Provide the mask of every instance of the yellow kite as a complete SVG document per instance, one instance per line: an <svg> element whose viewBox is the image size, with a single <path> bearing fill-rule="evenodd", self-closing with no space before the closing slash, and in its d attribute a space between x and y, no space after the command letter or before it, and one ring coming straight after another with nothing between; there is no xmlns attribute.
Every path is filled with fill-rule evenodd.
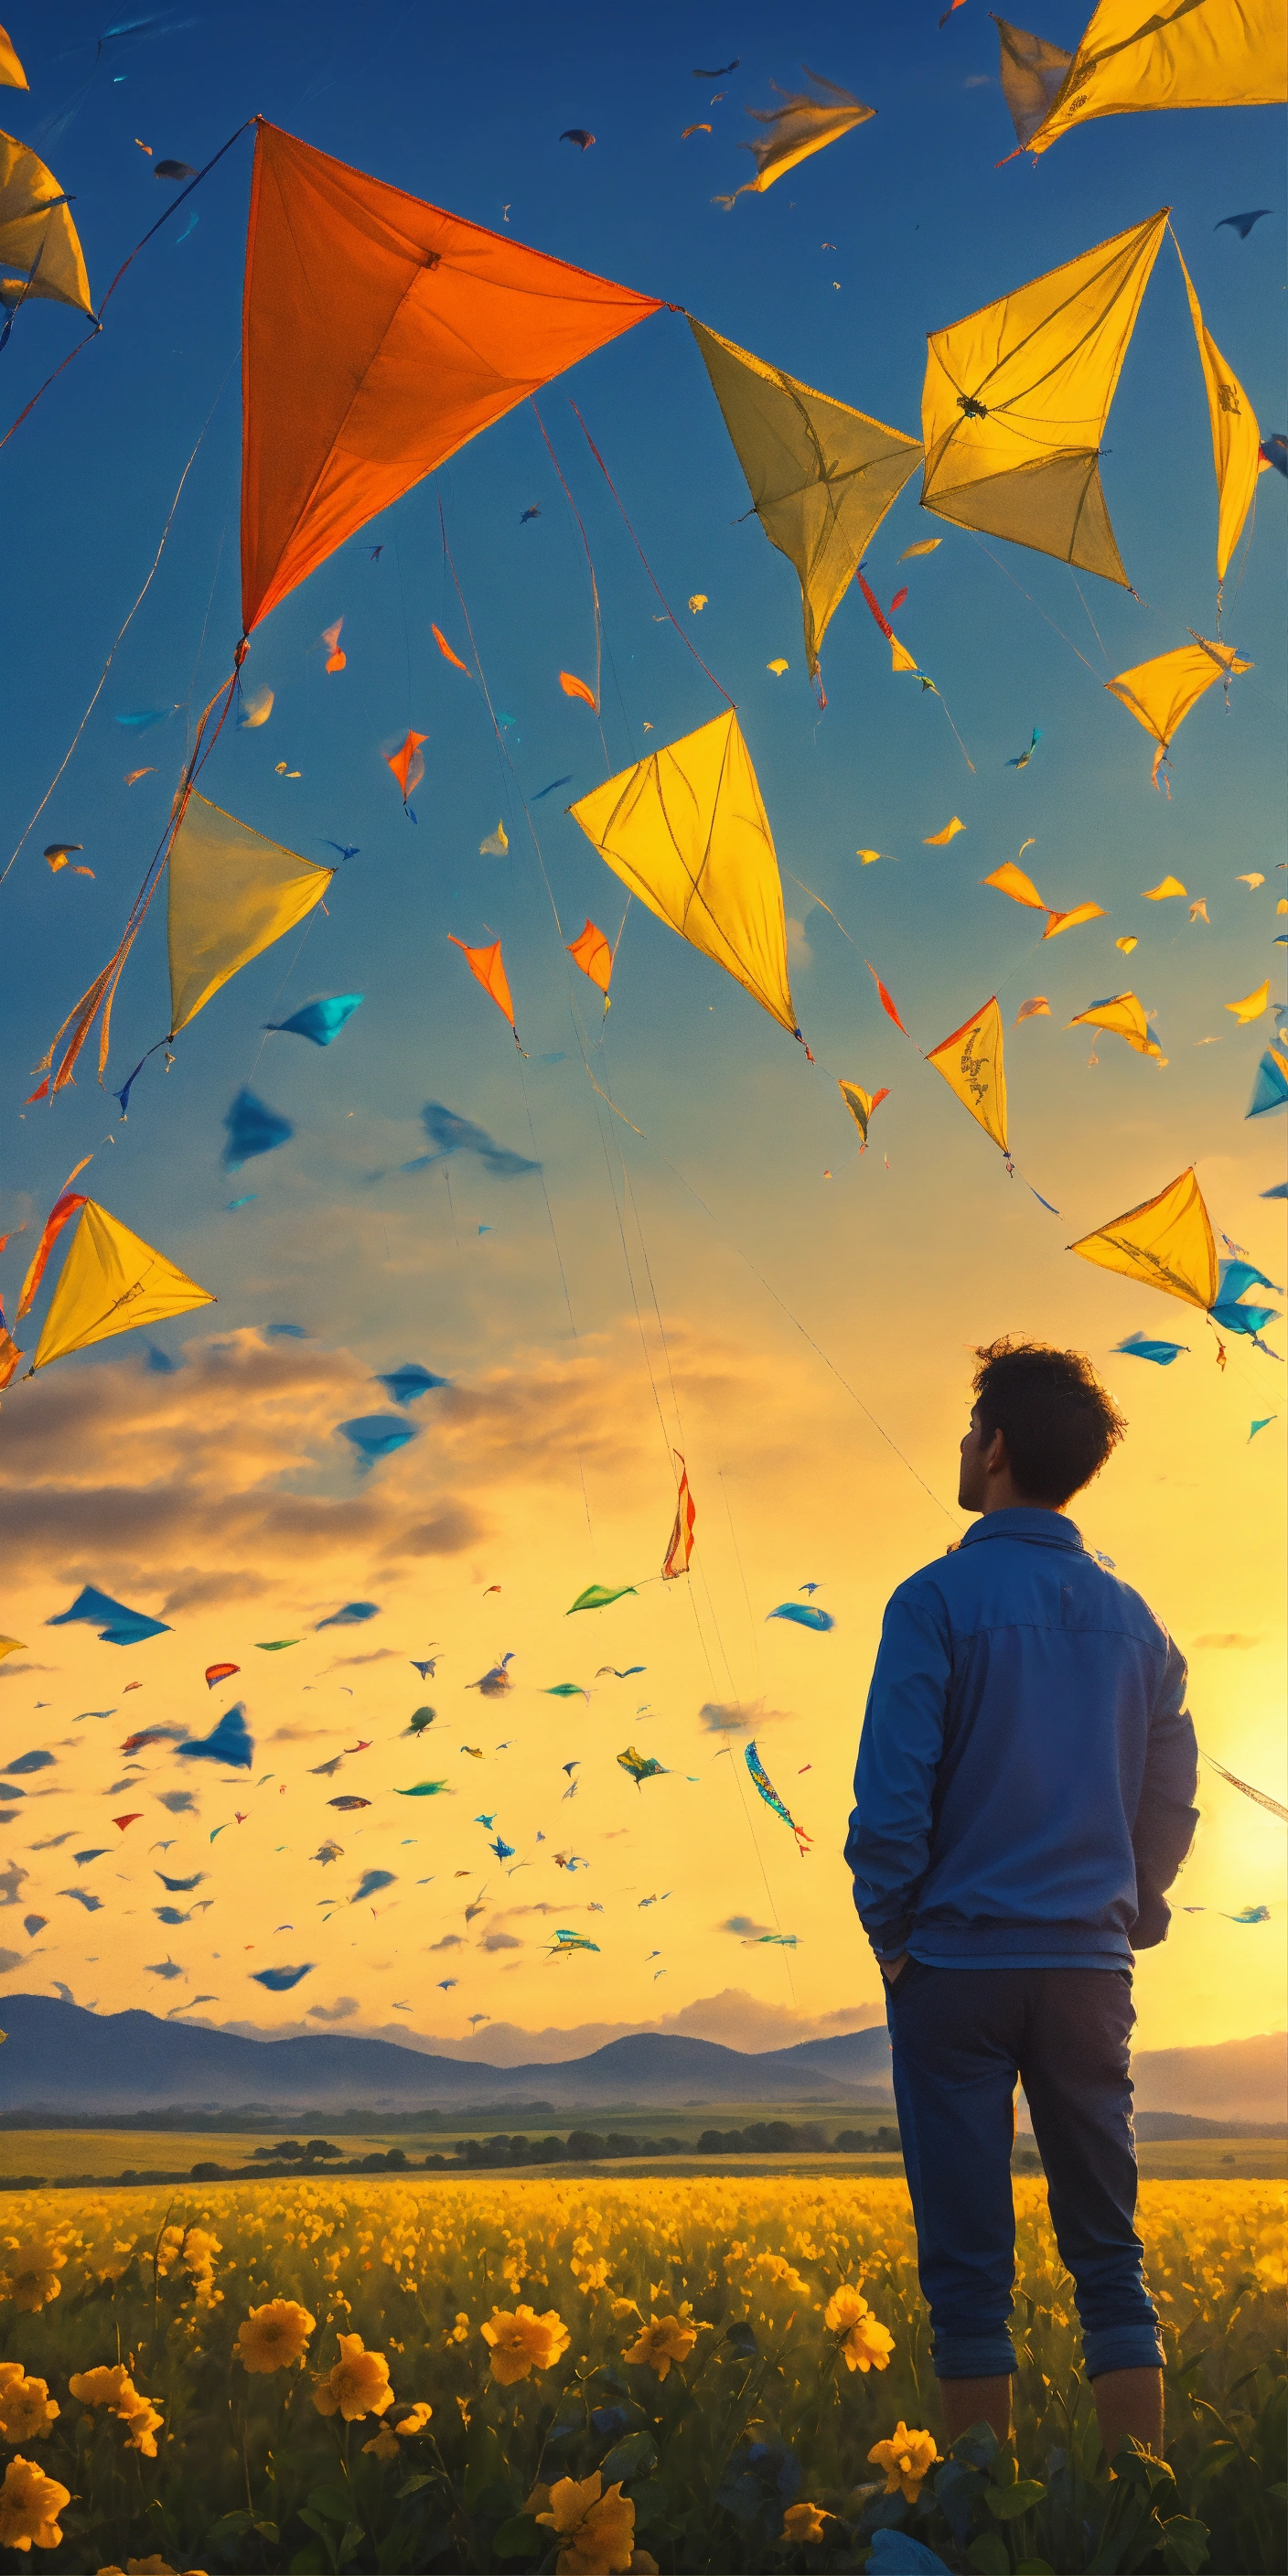
<svg viewBox="0 0 1288 2576"><path fill-rule="evenodd" d="M213 1297L91 1199L85 1202L45 1321L29 1374L55 1359L134 1328L156 1324L168 1316L214 1301Z"/></svg>
<svg viewBox="0 0 1288 2576"><path fill-rule="evenodd" d="M1127 345L1167 221L1166 209L929 338L921 420L926 457L921 503L945 519L1026 545L1128 587L1100 484L1098 452Z"/></svg>
<svg viewBox="0 0 1288 2576"><path fill-rule="evenodd" d="M60 301L92 317L93 307L80 242L60 183L33 151L10 136L0 133L0 304L11 313L29 297ZM0 53L0 78L5 67Z"/></svg>
<svg viewBox="0 0 1288 2576"><path fill-rule="evenodd" d="M918 441L810 388L688 317L765 535L792 562L801 584L806 656L811 677L816 674L823 634L878 526L923 455Z"/></svg>
<svg viewBox="0 0 1288 2576"><path fill-rule="evenodd" d="M1086 1025L1122 1036L1129 1047L1164 1064L1168 1061L1151 1035L1143 1006L1133 993L1127 992L1095 1003L1068 1023L1069 1027Z"/></svg>
<svg viewBox="0 0 1288 2576"><path fill-rule="evenodd" d="M954 1092L1008 1159L1006 1087L1003 1058L1003 1022L996 997L990 999L956 1032L928 1053L926 1060L938 1070Z"/></svg>
<svg viewBox="0 0 1288 2576"><path fill-rule="evenodd" d="M1253 499L1260 467L1260 434L1254 409L1207 328L1178 242L1178 252L1207 393L1218 494L1217 570L1219 590Z"/></svg>
<svg viewBox="0 0 1288 2576"><path fill-rule="evenodd" d="M605 861L651 911L727 971L791 1034L800 1036L789 986L782 890L772 835L744 738L733 710L617 774L568 809Z"/></svg>
<svg viewBox="0 0 1288 2576"><path fill-rule="evenodd" d="M889 1087L883 1087L871 1095L854 1083L838 1077L838 1087L862 1138L860 1153L866 1151L870 1120L877 1107L889 1094Z"/></svg>
<svg viewBox="0 0 1288 2576"><path fill-rule="evenodd" d="M0 84L22 89L30 88L27 77L11 41L4 28L0 26Z"/></svg>
<svg viewBox="0 0 1288 2576"><path fill-rule="evenodd" d="M757 177L730 195L713 198L712 202L731 208L741 193L764 192L786 172L857 125L873 116L876 111L859 101L852 93L801 66L822 97L778 92L784 103L779 109L746 111L768 131L764 139L739 145L756 159Z"/></svg>
<svg viewBox="0 0 1288 2576"><path fill-rule="evenodd" d="M1103 685L1120 700L1154 738L1157 746L1151 774L1152 783L1157 786L1160 767L1167 755L1173 735L1188 712L1213 683L1247 671L1254 665L1237 657L1232 647L1208 641L1190 629L1193 643L1133 667Z"/></svg>
<svg viewBox="0 0 1288 2576"><path fill-rule="evenodd" d="M1128 1212L1067 1248L1092 1262L1173 1295L1206 1311L1218 1296L1218 1264L1211 1223L1192 1167L1152 1200Z"/></svg>
<svg viewBox="0 0 1288 2576"><path fill-rule="evenodd" d="M1104 908L1089 900L1062 912L1046 904L1030 878L1014 863L1006 861L980 883L1004 894L1022 906L1043 911L1047 916L1047 926L1042 935L1046 940L1070 928L1084 925L1094 919L1105 917Z"/></svg>
<svg viewBox="0 0 1288 2576"><path fill-rule="evenodd" d="M1100 117L1139 111L1279 103L1286 96L1283 0L1168 0L1154 8L1145 0L1101 0L1057 87L1051 79L1060 51L999 22L1002 41L1002 86L1013 111L1021 146L1037 154L1075 126ZM1024 48L1037 48L1044 60L1028 64L1031 106L1046 86L1049 100L1045 113L1025 131L1011 93L1016 70L1008 74L1008 38L1012 63L1024 68Z"/></svg>
<svg viewBox="0 0 1288 2576"><path fill-rule="evenodd" d="M300 921L325 894L334 872L278 845L193 792L175 836L169 866L168 927L171 992L171 1038L184 1027L229 977Z"/></svg>

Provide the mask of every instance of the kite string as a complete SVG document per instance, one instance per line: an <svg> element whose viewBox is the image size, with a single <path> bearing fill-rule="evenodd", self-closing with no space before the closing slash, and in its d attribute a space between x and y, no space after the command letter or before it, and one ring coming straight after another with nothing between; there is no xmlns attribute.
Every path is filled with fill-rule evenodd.
<svg viewBox="0 0 1288 2576"><path fill-rule="evenodd" d="M91 328L73 348L27 403L0 440L0 449L4 446L68 365L101 332L103 312L115 289L138 254L155 233L177 212L178 208L247 129L259 121L256 115L243 122L213 157L174 198L154 225L145 233L114 276L100 303Z"/></svg>
<svg viewBox="0 0 1288 2576"><path fill-rule="evenodd" d="M476 669L498 747L508 769L532 839L546 893L561 945L563 941L562 925L556 900L546 870L535 825L518 779L489 691L467 606L446 534L445 518L440 488L437 493L443 556L450 570L468 633Z"/></svg>
<svg viewBox="0 0 1288 2576"><path fill-rule="evenodd" d="M20 854L72 758L106 681L114 656L145 596L159 565L186 480L209 428L236 360L235 355L221 382L213 404L184 468L174 495L155 556L142 586L110 649L99 680L70 745L51 782L0 876L2 884Z"/></svg>
<svg viewBox="0 0 1288 2576"><path fill-rule="evenodd" d="M673 627L718 692L731 708L736 703L715 677L686 632L676 619L654 575L600 453L574 400L570 399L570 403L596 462L604 476L648 577Z"/></svg>
<svg viewBox="0 0 1288 2576"><path fill-rule="evenodd" d="M595 635L596 668L595 687L595 711L605 762L605 775L609 773L610 765L602 723L602 632L600 602L594 566L584 524L577 509L539 412L534 396L529 396L531 407L549 456L580 534L589 572Z"/></svg>

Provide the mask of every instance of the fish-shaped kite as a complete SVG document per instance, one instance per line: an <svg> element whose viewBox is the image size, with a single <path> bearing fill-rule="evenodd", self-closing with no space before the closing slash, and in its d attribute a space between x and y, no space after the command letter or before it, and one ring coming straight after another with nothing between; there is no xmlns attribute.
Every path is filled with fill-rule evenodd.
<svg viewBox="0 0 1288 2576"><path fill-rule="evenodd" d="M746 1764L754 1785L765 1804L788 1825L795 1836L803 1859L813 1838L795 1821L770 1780L759 1757L755 1741L751 1739L745 1747Z"/></svg>

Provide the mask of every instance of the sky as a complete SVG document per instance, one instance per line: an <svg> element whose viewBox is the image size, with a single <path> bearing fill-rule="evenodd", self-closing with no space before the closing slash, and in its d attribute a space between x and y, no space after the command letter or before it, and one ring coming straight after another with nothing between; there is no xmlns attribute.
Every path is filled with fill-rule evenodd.
<svg viewBox="0 0 1288 2576"><path fill-rule="evenodd" d="M34 1236L68 1172L218 1301L12 1385L0 1411L4 1761L17 1787L0 1874L0 1985L276 2034L340 2027L518 2063L654 2026L761 2048L864 2026L882 2007L841 1858L861 1714L888 1593L960 1534L955 1464L976 1346L1011 1331L1086 1349L1129 1418L1128 1439L1075 1509L1085 1535L1150 1602L1186 1652L1203 1752L1283 1798L1283 1363L1232 1342L1224 1375L1201 1315L1068 1256L1067 1245L1195 1166L1215 1227L1282 1279L1282 1126L1244 1118L1271 1014L1243 1027L1224 1007L1269 978L1280 996L1283 480L1261 476L1252 543L1227 580L1222 632L1255 667L1199 705L1175 739L1170 802L1150 787L1151 742L1102 682L1215 626L1215 489L1204 391L1174 248L1163 243L1110 414L1102 479L1134 594L920 512L914 476L870 546L867 576L940 695L900 680L856 591L827 633L822 711L807 683L795 574L764 539L683 312L661 311L547 389L520 406L320 567L255 632L243 681L275 693L263 728L225 727L201 784L229 812L318 862L352 848L310 922L245 969L141 1076L122 1120L112 1090L169 1026L164 923L155 905L120 984L106 1089L87 1048L74 1089L23 1107L51 1035L110 952L238 633L239 303L252 136L246 131L121 280L103 327L5 447L7 684L2 778L6 1100L0 1288L10 1318ZM153 161L204 163L256 112L360 170L683 309L811 385L916 435L926 335L1168 203L1207 321L1269 433L1276 429L1284 215L1279 125L1272 110L1112 118L1016 161L986 11L817 6L794 40L771 9L442 13L390 6L172 9L97 48L102 11L11 4L6 24L32 83L2 106L71 196L96 300L168 198ZM735 698L783 871L793 997L814 1062L730 979L633 904L620 937L610 1015L562 952L588 917L617 940L626 893L563 809L607 775L718 714ZM1275 1820L1203 1765L1200 1829L1167 1945L1138 1961L1139 2040L1155 2048L1282 2027L1284 1866ZM802 84L795 47L878 113L760 196L713 204L751 174L746 110ZM869 959L926 1049L999 994L1018 1178L878 1005ZM81 336L75 314L28 304L2 357L5 427ZM413 1360L447 1381L406 1409L412 1443L368 1467L336 1426L392 1407L377 1375ZM1052 905L1097 901L1108 916L1040 948L1038 919L979 883L1029 841L1022 863ZM1066 1022L1129 983L1152 1015L1165 1067ZM125 1650L55 1620L87 1583L168 1625ZM238 1701L255 1748L249 1772L125 1738L157 1725L200 1739ZM282 1148L228 1172L224 1116L244 1085L293 1127ZM524 1057L449 939L502 940ZM337 992L364 1001L326 1051L264 1027ZM680 1451L698 1510L691 1575L662 1583ZM590 551L603 621L602 717L559 690L561 669L594 680ZM410 725L427 737L412 825L385 763ZM863 1156L836 1078L888 1089ZM756 1797L743 1756L751 1739L809 1849ZM1189 1345L1168 1370L1114 1352L1133 1331ZM445 1108L501 1150L440 1152ZM1048 0L1039 32L1072 46L1083 10ZM836 1621L817 1634L768 1615L809 1597ZM54 841L81 842L89 878L45 866ZM569 1614L588 1584L635 1587L607 1609ZM1140 898L1169 873L1208 909ZM340 617L347 666L328 676L319 636ZM665 1766L637 1787L615 1757L630 1746ZM254 1979L284 1965L309 1974L279 1994ZM1268 205L1246 242L1220 218ZM442 658L434 624L488 687ZM599 1947L553 1957L559 1927Z"/></svg>

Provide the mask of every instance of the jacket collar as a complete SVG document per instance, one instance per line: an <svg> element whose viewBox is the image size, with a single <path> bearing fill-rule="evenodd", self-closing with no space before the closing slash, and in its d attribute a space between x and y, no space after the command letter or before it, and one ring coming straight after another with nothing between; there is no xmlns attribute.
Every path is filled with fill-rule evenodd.
<svg viewBox="0 0 1288 2576"><path fill-rule="evenodd" d="M1079 1553L1087 1553L1078 1526L1063 1513L1036 1507L1014 1507L993 1512L974 1522L964 1533L959 1545L964 1547L992 1539L1019 1539L1060 1547Z"/></svg>

